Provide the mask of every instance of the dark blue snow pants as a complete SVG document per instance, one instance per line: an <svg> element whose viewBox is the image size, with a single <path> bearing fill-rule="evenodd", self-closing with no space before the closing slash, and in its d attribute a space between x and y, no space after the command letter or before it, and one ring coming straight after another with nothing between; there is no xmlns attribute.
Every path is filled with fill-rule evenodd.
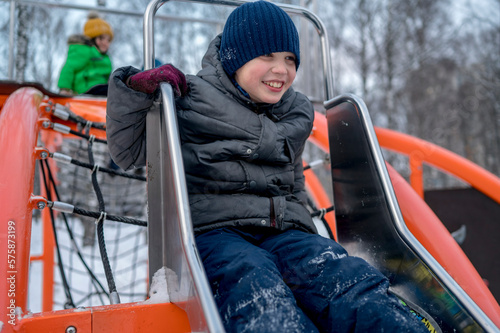
<svg viewBox="0 0 500 333"><path fill-rule="evenodd" d="M362 259L349 256L339 244L330 239L296 230L267 234L253 233L251 229L239 228L221 228L195 236L196 241L226 332L425 332L429 332L420 322L388 292L389 283L386 277Z"/></svg>

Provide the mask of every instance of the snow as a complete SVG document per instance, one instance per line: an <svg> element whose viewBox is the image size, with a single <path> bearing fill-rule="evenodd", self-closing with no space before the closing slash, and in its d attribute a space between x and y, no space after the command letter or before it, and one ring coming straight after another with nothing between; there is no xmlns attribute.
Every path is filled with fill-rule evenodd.
<svg viewBox="0 0 500 333"><path fill-rule="evenodd" d="M326 261L328 256L330 256L335 260L343 258L347 256L346 254L339 254L335 253L332 251L325 251L319 256L310 260L308 263L310 265L318 265ZM331 247L327 248L330 249L331 249Z"/></svg>
<svg viewBox="0 0 500 333"><path fill-rule="evenodd" d="M234 304L228 304L227 309L223 315L226 321L235 316L246 314L246 323L241 327L243 331L263 331L263 325L271 327L281 326L282 332L301 332L305 331L304 323L301 319L303 315L294 304L291 304L293 298L287 297L288 289L281 283L275 284L270 287L265 287L274 283L267 281L261 281L257 278L258 272L249 283L251 291L242 295ZM282 311L286 309L289 311Z"/></svg>
<svg viewBox="0 0 500 333"><path fill-rule="evenodd" d="M72 312L84 312L88 310L88 308L84 307L79 307L73 310L75 311Z"/></svg>
<svg viewBox="0 0 500 333"><path fill-rule="evenodd" d="M168 289L169 280L170 282L176 281L177 277L175 273L170 269L166 267L163 267L154 273L149 293L150 298L143 302L145 304L150 304L165 303L170 302L170 297Z"/></svg>

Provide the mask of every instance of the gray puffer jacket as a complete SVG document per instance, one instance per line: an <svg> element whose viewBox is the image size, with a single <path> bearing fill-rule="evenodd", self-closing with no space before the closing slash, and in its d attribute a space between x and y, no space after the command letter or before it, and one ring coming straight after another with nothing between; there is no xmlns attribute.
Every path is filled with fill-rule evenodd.
<svg viewBox="0 0 500 333"><path fill-rule="evenodd" d="M188 188L191 212L195 231L202 232L226 226L252 226L282 230L299 229L313 233L317 232L305 204L306 197L301 154L312 127L314 114L312 105L306 97L290 88L284 95L281 101L272 105L255 104L237 89L225 73L219 59L220 35L211 44L203 60L203 68L196 76L188 75L189 95L176 101L184 165ZM131 67L125 67L115 71L110 79L107 108L107 133L110 151L115 162L124 169L145 165L145 117L154 100L154 96L131 90L124 83L127 77L139 71Z"/></svg>

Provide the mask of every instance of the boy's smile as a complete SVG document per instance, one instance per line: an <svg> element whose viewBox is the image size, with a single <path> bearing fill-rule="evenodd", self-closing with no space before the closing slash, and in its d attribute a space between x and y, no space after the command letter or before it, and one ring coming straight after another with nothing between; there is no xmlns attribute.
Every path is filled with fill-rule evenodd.
<svg viewBox="0 0 500 333"><path fill-rule="evenodd" d="M278 102L286 91L290 88L296 76L296 70L295 55L290 52L278 52L260 56L251 60L236 71L235 76L236 81L249 95L252 101L258 103L266 103L273 104Z"/></svg>

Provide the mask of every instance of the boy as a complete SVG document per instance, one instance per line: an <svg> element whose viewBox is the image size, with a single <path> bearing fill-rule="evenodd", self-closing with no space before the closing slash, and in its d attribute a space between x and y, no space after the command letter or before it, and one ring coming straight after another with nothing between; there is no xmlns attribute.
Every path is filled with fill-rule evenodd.
<svg viewBox="0 0 500 333"><path fill-rule="evenodd" d="M129 67L117 70L111 78L107 117L107 133L113 159L124 169L145 164L144 120L160 81L171 83L178 97L176 101L192 218L199 252L225 327L228 332L366 332L370 331L425 332L425 327L388 292L388 279L360 258L352 257L335 241L319 236L304 203L306 199L301 154L312 127L314 113L312 105L306 97L291 88L300 62L298 34L290 17L277 6L264 0L241 5L229 16L222 34L214 38L204 58L202 70L195 76L188 75L189 93L183 74L169 64L143 73Z"/></svg>

